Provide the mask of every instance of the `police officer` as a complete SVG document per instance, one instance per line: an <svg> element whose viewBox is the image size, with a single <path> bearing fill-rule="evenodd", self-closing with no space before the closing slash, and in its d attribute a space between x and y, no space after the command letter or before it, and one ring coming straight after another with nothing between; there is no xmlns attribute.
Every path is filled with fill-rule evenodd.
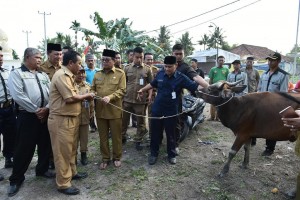
<svg viewBox="0 0 300 200"><path fill-rule="evenodd" d="M81 160L80 160L82 165L87 165L88 163L87 155L88 147L88 138L89 128L90 118L95 115L94 114L94 101L90 101L84 100L83 102L82 100L81 112L79 116L79 120L80 120L79 124L78 143L80 144ZM86 82L85 79L86 78L85 71L84 67L81 67L78 73L75 77L76 86L77 86L79 93L80 94L84 94L89 93L91 89L89 83Z"/></svg>
<svg viewBox="0 0 300 200"><path fill-rule="evenodd" d="M40 176L48 178L52 178L56 175L52 172L48 171L49 161L49 156L51 149L50 139L47 124L47 120L49 111L48 107L50 81L47 74L38 70L42 59L40 51L34 48L27 48L24 53L24 63L21 67L11 72L8 81L10 92L16 104L17 116L17 126L16 147L14 155L14 161L12 173L9 179L10 180L10 184L8 192L8 196L13 196L18 192L21 185L25 179L24 175L28 168L34 154L36 145L37 145L38 158L38 162L36 166L36 176Z"/></svg>
<svg viewBox="0 0 300 200"><path fill-rule="evenodd" d="M110 150L109 145L109 130L111 131L112 145L112 157L113 163L115 167L121 167L122 147L122 110L119 109L107 103L110 103L118 107L122 107L122 99L125 94L126 90L126 79L124 71L114 66L115 62L115 51L107 49L104 49L102 57L102 63L103 69L96 73L93 81L92 88L101 99L97 99L96 106L96 114L97 124L99 128L100 145L100 149L102 156L102 161L99 167L102 170L106 169L111 160Z"/></svg>
<svg viewBox="0 0 300 200"><path fill-rule="evenodd" d="M141 99L137 99L137 91L152 81L152 74L149 66L144 64L143 61L144 55L142 47L137 47L132 51L134 51L133 56L133 62L124 68L124 71L126 75L127 87L126 93L123 100L123 109L127 111L132 112L138 115L145 115L145 108L147 104L151 98L152 93L148 93L146 98ZM138 150L142 150L141 142L143 141L143 138L148 131L145 126L145 119L142 117L137 117L137 129L135 137L136 149ZM130 118L130 116L127 112L123 112L122 131L122 135L125 140L126 136L126 132Z"/></svg>
<svg viewBox="0 0 300 200"><path fill-rule="evenodd" d="M59 44L52 43L48 43L47 46L47 55L48 59L43 63L41 64L40 69L40 70L44 72L49 76L49 77L51 81L54 74L57 70L61 68L62 50L61 45Z"/></svg>
<svg viewBox="0 0 300 200"><path fill-rule="evenodd" d="M78 52L72 50L65 53L63 59L63 66L54 75L52 79L50 90L49 104L50 112L48 120L48 124L53 152L56 174L56 182L59 192L68 195L75 195L80 193L79 189L71 185L71 180L86 178L88 173L79 173L77 170L75 161L77 149L77 143L79 123L79 115L81 111L81 102L84 100L92 100L94 96L93 92L80 95L76 86L75 85L74 77L78 72L82 63L80 55Z"/></svg>
<svg viewBox="0 0 300 200"><path fill-rule="evenodd" d="M272 92L287 92L288 90L289 74L285 71L280 68L279 65L281 61L281 54L276 52L272 55L269 55L266 59L268 60L269 70L268 70L261 75L258 87L258 92L267 92L265 91ZM266 139L266 148L264 152L263 151L262 156L269 156L273 154L276 145L276 141Z"/></svg>
<svg viewBox="0 0 300 200"><path fill-rule="evenodd" d="M142 97L142 93L152 88L153 87L157 88L157 95L154 101L152 108L152 117L160 117L165 116L168 118L160 119L152 119L151 125L152 130L150 148L151 153L148 159L149 164L152 165L156 163L159 151L159 145L160 145L163 132L165 129L167 140L167 146L168 160L170 164L176 164L176 153L175 149L176 145L176 136L175 134L176 126L173 125L176 124L177 118L175 115L178 114L179 100L182 89L185 88L191 91L197 90L198 84L191 80L186 76L180 72L176 70L177 65L176 61L176 57L172 56L166 56L164 60L165 65L163 70L159 71L155 79L149 84L138 91L140 97ZM167 117L172 116L174 117Z"/></svg>
<svg viewBox="0 0 300 200"><path fill-rule="evenodd" d="M0 77L1 81L0 86L0 132L3 136L3 141L2 146L3 144L3 155L5 158L5 162L4 167L7 168L11 168L13 165L12 157L13 157L15 139L16 131L15 129L16 125L16 117L13 111L13 102L7 83L10 72L9 70L5 69L2 67L3 63L3 56L2 47L0 47ZM0 180L4 179L3 178L0 174ZM1 148L1 140L0 142L0 150Z"/></svg>
<svg viewBox="0 0 300 200"><path fill-rule="evenodd" d="M248 82L246 73L241 71L240 68L241 63L240 60L234 60L232 63L234 67L234 70L230 73L228 74L227 79L228 82L232 82L241 81L238 85L245 85L246 87L241 93L235 94L233 95L237 96L246 95L244 94L248 93L248 87L247 89Z"/></svg>

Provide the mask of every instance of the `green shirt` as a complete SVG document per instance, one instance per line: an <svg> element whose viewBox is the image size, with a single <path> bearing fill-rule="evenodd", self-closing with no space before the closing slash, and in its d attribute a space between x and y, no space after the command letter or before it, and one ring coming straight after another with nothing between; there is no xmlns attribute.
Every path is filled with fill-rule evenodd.
<svg viewBox="0 0 300 200"><path fill-rule="evenodd" d="M217 82L221 80L227 80L227 77L229 73L229 69L225 67L220 67L222 68L217 67L213 67L209 72L209 77L211 81L210 81L212 84Z"/></svg>

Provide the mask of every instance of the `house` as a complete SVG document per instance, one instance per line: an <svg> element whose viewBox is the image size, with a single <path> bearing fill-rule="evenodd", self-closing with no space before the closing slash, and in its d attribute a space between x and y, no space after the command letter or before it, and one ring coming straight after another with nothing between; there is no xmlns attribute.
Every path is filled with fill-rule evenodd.
<svg viewBox="0 0 300 200"><path fill-rule="evenodd" d="M241 63L245 63L246 58L250 56L254 57L254 65L256 68L264 70L268 68L268 63L266 59L267 56L276 52L265 47L256 46L254 45L242 44L229 51L235 54L238 54L241 58ZM294 68L293 65L293 58L282 55L281 54L282 60L281 64L280 62L280 67L291 74L292 74L296 73Z"/></svg>
<svg viewBox="0 0 300 200"><path fill-rule="evenodd" d="M197 59L198 63L198 67L199 67L203 70L205 74L208 74L211 68L215 66L216 66L216 58L221 55L225 57L225 65L227 65L230 69L231 63L235 60L240 59L240 56L236 54L220 49L212 49L214 48L206 50L200 51L196 51L191 55L186 57Z"/></svg>

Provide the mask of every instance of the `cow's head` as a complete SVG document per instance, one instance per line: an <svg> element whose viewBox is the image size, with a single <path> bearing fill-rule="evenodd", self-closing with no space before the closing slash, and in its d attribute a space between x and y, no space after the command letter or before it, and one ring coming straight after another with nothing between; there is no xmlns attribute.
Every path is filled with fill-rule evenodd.
<svg viewBox="0 0 300 200"><path fill-rule="evenodd" d="M231 83L226 81L220 81L214 84L213 84L206 88L202 88L200 91L196 92L197 96L201 98L205 101L214 105L218 104L223 100L232 97L233 93L239 93L243 91L246 87L246 85L238 85L242 80L239 81Z"/></svg>

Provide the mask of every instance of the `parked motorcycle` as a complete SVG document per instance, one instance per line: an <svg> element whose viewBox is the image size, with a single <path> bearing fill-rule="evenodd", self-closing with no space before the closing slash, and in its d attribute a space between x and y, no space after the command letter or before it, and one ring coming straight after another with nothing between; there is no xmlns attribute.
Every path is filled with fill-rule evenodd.
<svg viewBox="0 0 300 200"><path fill-rule="evenodd" d="M179 142L183 141L188 134L190 130L192 130L195 126L204 121L205 117L203 113L204 108L206 104L203 99L194 97L191 94L187 94L183 96L182 104L182 108L183 114L181 115L182 119L181 130Z"/></svg>

